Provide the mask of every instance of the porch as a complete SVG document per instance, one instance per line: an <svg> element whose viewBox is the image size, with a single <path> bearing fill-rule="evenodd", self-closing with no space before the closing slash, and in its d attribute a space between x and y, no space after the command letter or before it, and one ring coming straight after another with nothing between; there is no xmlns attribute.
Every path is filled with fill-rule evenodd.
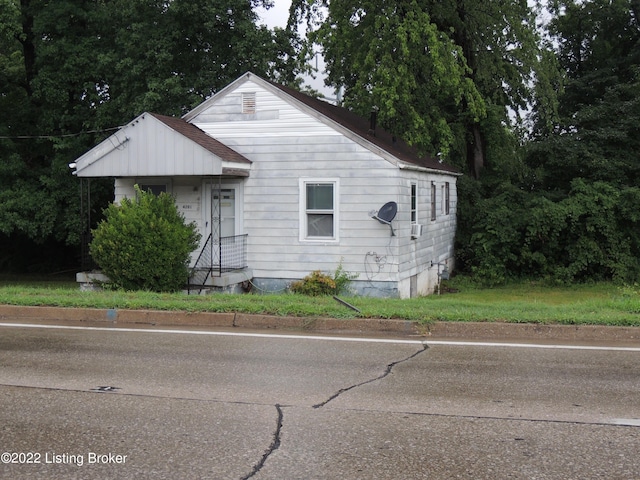
<svg viewBox="0 0 640 480"><path fill-rule="evenodd" d="M187 292L197 294L210 289L227 291L231 287L239 286L244 290L250 289L249 282L253 274L247 267L247 234L215 238L210 233L195 263L191 268L190 276L187 283Z"/></svg>

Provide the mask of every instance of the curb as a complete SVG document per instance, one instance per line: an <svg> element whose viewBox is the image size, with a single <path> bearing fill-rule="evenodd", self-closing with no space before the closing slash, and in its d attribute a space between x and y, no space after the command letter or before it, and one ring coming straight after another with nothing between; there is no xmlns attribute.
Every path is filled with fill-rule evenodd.
<svg viewBox="0 0 640 480"><path fill-rule="evenodd" d="M626 327L591 325L561 325L482 322L436 322L424 325L412 321L393 319L344 319L305 317L288 317L254 314L113 309L75 308L0 305L0 321L7 322L15 321L47 324L58 321L103 324L107 326L128 325L169 326L190 326L280 330L350 334L389 334L404 336L419 336L432 339L503 340L552 341L612 342L640 345L640 327Z"/></svg>

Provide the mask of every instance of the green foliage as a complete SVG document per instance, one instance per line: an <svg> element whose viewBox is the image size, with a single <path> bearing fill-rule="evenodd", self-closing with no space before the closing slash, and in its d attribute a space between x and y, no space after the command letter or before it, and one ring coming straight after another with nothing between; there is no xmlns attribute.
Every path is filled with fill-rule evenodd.
<svg viewBox="0 0 640 480"><path fill-rule="evenodd" d="M295 61L295 35L290 31L273 32L259 24L255 8L270 6L268 0L176 0L169 2L137 0L90 1L84 0L0 0L0 160L0 233L8 238L26 237L40 243L55 241L63 244L78 245L81 232L79 181L72 176L68 164L112 133L105 130L124 124L144 111L178 115L193 107L248 70L269 78L276 77L284 83L291 82L301 66ZM95 219L113 197L113 186L107 189L92 180L91 208Z"/></svg>
<svg viewBox="0 0 640 480"><path fill-rule="evenodd" d="M483 288L470 278L458 276L447 282L457 293L408 299L361 297L351 297L349 301L362 312L357 314L334 301L330 296L309 296L289 294L271 295L241 295L229 294L215 295L215 302L210 296L158 293L144 291L130 292L119 290L79 292L77 286L64 283L64 288L51 284L50 279L45 286L40 280L27 282L0 276L0 304L33 306L41 305L111 309L135 309L196 312L235 312L253 314L307 317L311 326L314 318L349 318L354 317L403 319L426 323L441 320L448 321L523 322L549 324L587 324L640 326L640 297L638 284L620 288L610 283L597 283L550 287L537 282L520 282L490 289Z"/></svg>
<svg viewBox="0 0 640 480"><path fill-rule="evenodd" d="M296 0L291 9L306 12L312 23L309 39L321 45L328 72L327 83L344 89L344 104L364 116L377 107L379 123L386 129L428 153L442 153L449 161L462 169L469 167L475 175L490 156L497 157L503 141L509 142L508 134L502 139L494 134L502 127L514 125L513 117L507 111L520 112L533 98L532 79L542 67L543 47L536 30L533 10L524 1L490 2L478 0L420 1L405 0L393 2L374 0L355 2L348 0L308 1ZM326 17L319 17L314 9L326 5Z"/></svg>
<svg viewBox="0 0 640 480"><path fill-rule="evenodd" d="M93 232L94 238L90 246L91 255L116 288L128 290L175 291L184 287L189 273L188 267L190 255L198 246L200 235L195 224L186 225L171 196L164 193L156 196L149 192L143 192L138 187L136 199L123 199L120 205L111 204L106 210L104 219Z"/></svg>
<svg viewBox="0 0 640 480"><path fill-rule="evenodd" d="M291 284L290 290L295 293L312 296L331 295L336 295L347 291L348 285L357 275L344 271L341 262L332 276L324 273L319 270L314 271L302 279Z"/></svg>
<svg viewBox="0 0 640 480"><path fill-rule="evenodd" d="M477 185L464 179L460 182L458 248L459 266L489 284L502 283L512 278L542 278L559 283L605 279L613 279L620 282L637 282L640 275L640 245L638 205L640 198L640 164L637 153L640 149L640 28L637 4L624 0L594 0L583 2L569 0L550 2L552 16L550 30L557 49L555 60L565 74L563 79L551 69L539 71L546 81L535 86L540 95L534 111L535 126L533 140L519 151L518 170L494 163ZM556 89L555 101L548 89Z"/></svg>
<svg viewBox="0 0 640 480"><path fill-rule="evenodd" d="M555 201L544 195L525 192L510 185L503 185L496 196L478 201L472 236L464 239L466 243L459 246L465 262L464 267L488 285L499 284L514 278L543 278L562 283L580 281L613 279L626 282L634 282L640 273L640 240L638 232L640 227L637 205L640 200L640 189L636 187L618 189L605 182L587 182L582 179L575 179L567 196Z"/></svg>
<svg viewBox="0 0 640 480"><path fill-rule="evenodd" d="M566 192L573 178L579 177L636 186L640 175L640 165L637 159L637 152L640 147L640 25L638 21L639 7L629 0L594 0L582 2L571 1L551 1L552 12L556 13L550 24L550 31L557 46L557 62L566 75L558 106L558 118L540 133L540 137L531 150L529 162L538 170L542 188L561 189Z"/></svg>
<svg viewBox="0 0 640 480"><path fill-rule="evenodd" d="M320 270L315 270L301 280L291 283L290 290L295 293L312 296L331 295L336 293L336 284L331 276L321 272Z"/></svg>
<svg viewBox="0 0 640 480"><path fill-rule="evenodd" d="M472 180L467 187L472 195L465 199L465 203L471 207L461 220L465 222L465 227L458 232L457 241L458 257L462 261L457 266L463 271L467 271L478 277L487 285L493 285L502 283L514 275L513 270L519 258L519 247L521 243L523 217L517 206L522 204L524 194L507 182L496 186L492 196L483 199L481 192L470 190L474 184Z"/></svg>
<svg viewBox="0 0 640 480"><path fill-rule="evenodd" d="M336 294L346 293L348 290L349 283L357 278L358 274L345 271L341 262L338 266L333 276L333 280L336 285Z"/></svg>
<svg viewBox="0 0 640 480"><path fill-rule="evenodd" d="M364 5L346 1L333 1L329 4L327 18L311 38L322 45L328 68L328 79L333 85L345 87L345 104L362 114L368 114L372 107L377 108L380 123L409 142L418 146L424 151L448 153L453 141L453 131L445 112L448 106L462 106L471 117L479 118L485 114L485 104L475 85L468 78L469 68L460 46L454 44L444 31L434 24L427 10L416 2L368 2Z"/></svg>

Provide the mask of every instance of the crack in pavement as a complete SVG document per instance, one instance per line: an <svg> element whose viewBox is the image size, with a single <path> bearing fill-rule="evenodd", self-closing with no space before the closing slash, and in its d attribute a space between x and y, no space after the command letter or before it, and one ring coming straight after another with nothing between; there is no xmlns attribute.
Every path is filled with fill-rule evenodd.
<svg viewBox="0 0 640 480"><path fill-rule="evenodd" d="M282 408L280 404L275 405L278 415L276 429L274 433L272 442L263 455L260 461L255 465L250 473L242 478L241 480L247 480L251 478L257 474L263 467L270 455L278 449L280 445L281 441L280 437L283 421L283 412Z"/></svg>
<svg viewBox="0 0 640 480"><path fill-rule="evenodd" d="M283 409L279 403L275 405L278 415L276 429L274 433L272 442L263 455L259 462L255 465L250 473L240 480L247 480L258 474L263 467L270 456L280 447L281 441L281 432L284 418ZM355 388L384 378L389 375L395 366L399 364L407 361L415 357L429 348L427 344L423 342L422 348L406 358L393 362L387 365L385 371L380 375L376 377L340 390L323 402L312 406L315 409L322 407L343 393Z"/></svg>
<svg viewBox="0 0 640 480"><path fill-rule="evenodd" d="M278 415L276 429L274 433L272 442L263 455L259 462L255 465L250 473L240 480L247 480L255 476L264 466L268 458L280 447L281 441L281 432L284 418L283 409L279 403L275 405ZM429 348L427 344L423 342L422 348L406 358L393 362L387 365L385 371L380 375L376 377L354 385L341 389L322 403L311 406L315 409L322 407L343 393L353 389L384 378L389 375L395 366L399 364L407 361L415 357Z"/></svg>
<svg viewBox="0 0 640 480"><path fill-rule="evenodd" d="M320 403L311 406L315 409L321 408L342 394L350 390L382 379L389 375L394 367L399 364L407 361L415 357L429 348L427 344L423 342L422 349L407 357L403 359L388 364L386 368L384 373L379 376L365 381L339 390L334 394L326 400Z"/></svg>
<svg viewBox="0 0 640 480"><path fill-rule="evenodd" d="M257 475L264 466L269 457L280 447L281 441L281 433L284 418L283 409L280 404L275 404L277 415L277 419L276 428L273 434L273 440L264 453L258 463L254 465L251 472L240 479L247 480ZM323 402L312 406L315 409L322 407L342 394L355 388L383 379L391 373L394 367L415 357L429 348L426 342L421 344L422 348L406 358L388 364L382 374L376 377L345 388L341 389ZM147 397L164 398L168 398L163 396L143 394L134 394L122 392L116 392L117 387L98 387L101 391L106 391L116 395ZM12 385L2 385L20 388L33 388L47 390L59 390L88 393L86 390L57 388L55 387L43 387ZM184 398L177 399L184 400L227 403L250 404L255 404L252 402L222 402L215 400L196 399ZM98 389L91 389L92 394Z"/></svg>

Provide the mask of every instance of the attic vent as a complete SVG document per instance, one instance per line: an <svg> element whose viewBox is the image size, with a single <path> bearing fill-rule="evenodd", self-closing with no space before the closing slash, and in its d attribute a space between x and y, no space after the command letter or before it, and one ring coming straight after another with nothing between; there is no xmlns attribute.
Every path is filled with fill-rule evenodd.
<svg viewBox="0 0 640 480"><path fill-rule="evenodd" d="M250 93L242 93L242 114L252 114L256 113L256 92Z"/></svg>

